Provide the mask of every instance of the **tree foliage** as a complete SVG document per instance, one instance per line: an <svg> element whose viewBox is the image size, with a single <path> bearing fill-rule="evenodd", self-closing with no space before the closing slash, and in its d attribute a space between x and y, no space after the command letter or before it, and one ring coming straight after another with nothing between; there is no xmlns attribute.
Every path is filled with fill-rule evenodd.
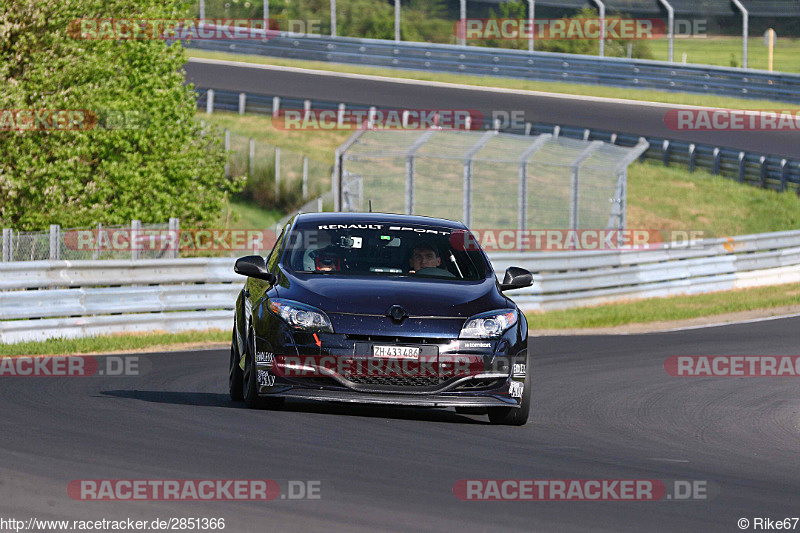
<svg viewBox="0 0 800 533"><path fill-rule="evenodd" d="M71 109L118 117L89 131L0 131L0 226L26 230L41 229L54 222L66 227L126 223L133 219L158 223L176 215L192 225L218 220L226 191L239 189L239 181L224 178L225 153L218 136L202 136L201 127L195 120L196 98L192 85L184 85L183 65L186 61L181 47L158 40L82 40L68 34L68 24L75 19L108 17L150 19L185 17L187 7L176 0L0 0L0 110Z"/></svg>

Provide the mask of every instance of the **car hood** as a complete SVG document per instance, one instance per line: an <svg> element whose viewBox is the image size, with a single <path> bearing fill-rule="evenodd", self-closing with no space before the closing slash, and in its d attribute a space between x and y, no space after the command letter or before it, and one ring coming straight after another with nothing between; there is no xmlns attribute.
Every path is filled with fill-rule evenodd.
<svg viewBox="0 0 800 533"><path fill-rule="evenodd" d="M284 272L289 285L278 286L279 297L296 300L316 307L328 313L341 313L386 316L391 306L400 305L410 318L416 316L457 317L466 318L474 314L508 306L507 300L499 293L494 277L474 282L453 282L431 279L414 279L403 277L360 277L305 274L292 274Z"/></svg>

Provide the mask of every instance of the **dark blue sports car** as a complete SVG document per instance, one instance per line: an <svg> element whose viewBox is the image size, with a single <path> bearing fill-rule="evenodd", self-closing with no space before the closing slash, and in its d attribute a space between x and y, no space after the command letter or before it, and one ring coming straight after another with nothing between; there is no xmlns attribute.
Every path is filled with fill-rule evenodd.
<svg viewBox="0 0 800 533"><path fill-rule="evenodd" d="M284 228L268 258L249 256L238 259L234 270L248 278L237 300L229 367L230 396L250 407L279 407L285 398L432 407L455 407L458 412L487 413L492 423L518 425L526 423L530 407L526 317L502 292L532 285L530 272L511 266L499 284L489 260L463 224L438 218L370 213L322 213L296 215Z"/></svg>

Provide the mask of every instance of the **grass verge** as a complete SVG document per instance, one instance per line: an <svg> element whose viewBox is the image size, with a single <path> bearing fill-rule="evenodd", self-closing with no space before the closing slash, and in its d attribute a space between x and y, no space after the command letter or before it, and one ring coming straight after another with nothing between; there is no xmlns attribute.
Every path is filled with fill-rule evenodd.
<svg viewBox="0 0 800 533"><path fill-rule="evenodd" d="M43 341L27 342L12 344L0 344L0 356L48 355L105 353L117 351L139 351L143 350L154 351L164 351L195 347L203 344L215 342L230 342L231 331L213 330L205 330L176 333L168 333L164 332L141 334L124 334L100 336L75 339L52 339Z"/></svg>
<svg viewBox="0 0 800 533"><path fill-rule="evenodd" d="M742 65L742 39L738 36L710 36L706 38L675 38L674 43L674 60L679 63L686 52L686 63L693 64L713 65L726 67ZM775 43L773 67L775 71L788 72L800 72L800 56L797 52L800 39L780 37ZM763 36L748 38L748 68L766 70L768 66L768 50L764 43ZM651 40L647 43L656 59L663 60L668 60L668 39Z"/></svg>
<svg viewBox="0 0 800 533"><path fill-rule="evenodd" d="M736 109L788 109L792 104L767 100L746 99L687 93L675 93L652 90L611 87L596 85L533 81L511 78L454 74L374 67L334 63L288 59L264 56L186 49L188 57L215 59L281 66L287 66L312 69L438 82L462 84L485 87L492 87L622 99Z"/></svg>
<svg viewBox="0 0 800 533"><path fill-rule="evenodd" d="M701 230L711 235L719 237L797 229L800 225L800 200L793 192L783 193L741 184L732 179L716 176L700 168L693 173L686 168L674 166L667 167L655 162L632 164L628 170L628 190L627 227L634 229L679 230Z"/></svg>
<svg viewBox="0 0 800 533"><path fill-rule="evenodd" d="M781 285L728 291L696 295L649 299L608 305L535 313L526 313L530 330L615 327L613 326L680 320L795 305L800 301L800 284Z"/></svg>

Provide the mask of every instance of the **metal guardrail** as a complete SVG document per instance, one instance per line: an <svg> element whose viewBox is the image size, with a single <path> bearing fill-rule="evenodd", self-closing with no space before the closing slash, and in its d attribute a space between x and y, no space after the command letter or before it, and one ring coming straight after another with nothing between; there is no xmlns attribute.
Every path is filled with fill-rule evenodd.
<svg viewBox="0 0 800 533"><path fill-rule="evenodd" d="M283 32L273 38L260 40L222 41L203 40L185 43L190 48L296 59L440 72L450 72L482 76L499 76L541 81L554 81L704 94L719 95L800 103L800 74L779 73L760 70L670 63L661 61L587 56L583 55L439 44L323 36L319 35L299 36Z"/></svg>
<svg viewBox="0 0 800 533"><path fill-rule="evenodd" d="M778 191L800 190L800 161L791 160L784 157L650 136L644 136L650 146L641 158L660 162L667 166L678 163L693 171L698 168L750 185ZM532 135L537 134L547 134L585 140L597 140L626 147L634 147L642 137L634 134L544 123L528 123L524 129L502 129L503 132ZM247 104L246 111L261 114L275 114L282 109L300 109L333 110L343 113L347 110L370 110L368 106L325 101L247 94L244 100ZM240 94L233 91L213 90L213 108L245 111L236 104L241 101ZM206 109L209 98L207 89L198 89L198 108ZM489 129L492 125L487 121L483 126ZM388 109L380 106L371 109Z"/></svg>
<svg viewBox="0 0 800 533"><path fill-rule="evenodd" d="M702 293L800 281L800 230L699 241L694 244L671 244L662 249L643 251L630 250L574 252L556 252L537 254L501 253L493 254L491 258L496 271L501 272L510 265L531 269L534 273L535 286L515 292L514 299L522 309L540 311L609 303L615 301Z"/></svg>
<svg viewBox="0 0 800 533"><path fill-rule="evenodd" d="M243 278L232 272L233 258L190 258L172 260L108 261L52 261L0 263L0 344L57 337L67 338L124 332L229 329L232 324L233 306ZM566 252L490 253L495 270L500 273L510 265L522 266L534 272L534 287L514 292L513 299L526 311L537 311L607 303L622 300L700 293L800 281L800 234L799 230L703 241L687 246L673 243L660 249L644 251L628 250Z"/></svg>

